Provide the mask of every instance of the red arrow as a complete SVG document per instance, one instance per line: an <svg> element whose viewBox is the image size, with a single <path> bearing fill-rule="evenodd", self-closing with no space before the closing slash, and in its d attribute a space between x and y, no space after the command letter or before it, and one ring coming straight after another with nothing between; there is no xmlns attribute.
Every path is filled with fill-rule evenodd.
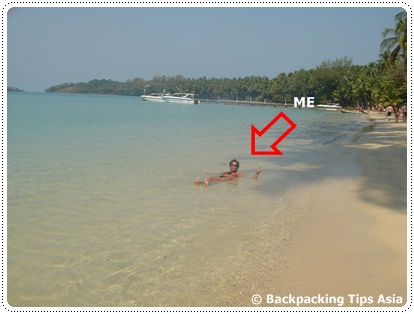
<svg viewBox="0 0 414 314"><path fill-rule="evenodd" d="M297 126L287 115L281 112L271 121L270 121L262 131L260 131L253 125L251 125L251 155L283 155L283 153L275 147ZM284 119L290 126L270 147L273 151L256 151L256 134L260 137L268 131L280 118L284 118Z"/></svg>

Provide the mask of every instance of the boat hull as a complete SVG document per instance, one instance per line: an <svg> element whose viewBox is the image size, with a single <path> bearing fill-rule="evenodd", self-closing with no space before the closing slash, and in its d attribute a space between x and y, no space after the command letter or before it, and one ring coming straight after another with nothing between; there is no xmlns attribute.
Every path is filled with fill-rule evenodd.
<svg viewBox="0 0 414 314"><path fill-rule="evenodd" d="M159 102L165 102L162 96L153 96L147 95L143 95L141 96L142 100L146 101Z"/></svg>
<svg viewBox="0 0 414 314"><path fill-rule="evenodd" d="M341 109L341 111L340 109L341 113L350 114L357 114L357 112L355 111L353 111Z"/></svg>
<svg viewBox="0 0 414 314"><path fill-rule="evenodd" d="M194 100L190 99L191 100L185 99L175 99L169 98L165 98L162 100L168 103L172 103L187 104L193 104L195 103Z"/></svg>
<svg viewBox="0 0 414 314"><path fill-rule="evenodd" d="M339 104L320 104L315 106L317 107L315 108L320 109L327 110L336 111L342 108Z"/></svg>
<svg viewBox="0 0 414 314"><path fill-rule="evenodd" d="M183 97L172 95L167 95L162 97L163 100L168 103L187 104L196 104L197 102L198 101L191 97L190 98L190 94L187 94L187 95Z"/></svg>

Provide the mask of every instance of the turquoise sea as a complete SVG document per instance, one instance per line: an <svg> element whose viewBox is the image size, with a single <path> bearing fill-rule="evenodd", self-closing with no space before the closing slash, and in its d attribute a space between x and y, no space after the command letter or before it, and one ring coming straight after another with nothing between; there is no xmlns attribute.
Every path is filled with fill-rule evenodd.
<svg viewBox="0 0 414 314"><path fill-rule="evenodd" d="M249 269L262 254L261 247L271 230L274 237L285 232L284 218L301 210L288 206L295 195L290 192L326 176L345 175L349 169L341 166L341 161L351 157L344 144L353 140L355 134L367 124L363 116L328 111L290 108L206 103L187 105L144 102L138 97L28 93L7 93L7 300L11 306L194 306L227 306L229 288L239 274ZM252 156L250 152L250 125L263 129L281 110L298 125L278 147L284 156ZM194 184L195 177L205 178L228 170L228 162L234 158L240 161L240 171L250 177L260 165L263 170L258 180L243 178L206 187ZM285 124L281 121L264 136L257 148L266 149L284 130Z"/></svg>

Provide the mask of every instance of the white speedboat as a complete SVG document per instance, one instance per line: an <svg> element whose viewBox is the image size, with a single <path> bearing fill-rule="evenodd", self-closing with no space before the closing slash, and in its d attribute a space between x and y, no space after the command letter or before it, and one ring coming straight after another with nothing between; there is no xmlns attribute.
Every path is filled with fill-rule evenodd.
<svg viewBox="0 0 414 314"><path fill-rule="evenodd" d="M333 110L335 111L341 109L342 107L338 104L328 103L330 104L322 104L316 105L317 108L327 110Z"/></svg>
<svg viewBox="0 0 414 314"><path fill-rule="evenodd" d="M194 94L186 93L176 93L172 95L164 95L162 98L165 102L170 103L190 104L197 104L198 102L198 100L196 100Z"/></svg>
<svg viewBox="0 0 414 314"><path fill-rule="evenodd" d="M165 102L163 98L163 93L150 93L152 94L145 95L141 95L141 98L145 101L161 102Z"/></svg>

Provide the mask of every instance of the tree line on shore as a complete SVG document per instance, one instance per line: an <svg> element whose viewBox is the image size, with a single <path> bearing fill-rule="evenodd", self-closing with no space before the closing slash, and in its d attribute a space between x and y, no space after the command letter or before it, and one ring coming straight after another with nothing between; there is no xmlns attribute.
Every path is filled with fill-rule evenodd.
<svg viewBox="0 0 414 314"><path fill-rule="evenodd" d="M16 92L24 92L24 90L18 88L13 86L8 86L7 89L7 91Z"/></svg>
<svg viewBox="0 0 414 314"><path fill-rule="evenodd" d="M395 28L388 28L383 31L383 40L380 44L379 60L375 61L363 66L352 64L352 59L345 57L324 61L318 66L309 70L301 69L289 74L283 73L272 79L267 77L255 76L240 78L186 78L182 75L170 76L156 76L150 80L136 78L122 82L104 79L78 83L65 83L48 88L45 92L57 93L104 94L138 96L144 93L161 92L175 93L182 92L194 93L199 99L221 99L278 103L293 103L294 97L314 97L316 103L325 103L334 102L346 106L400 105L407 102L407 13L403 11L395 16L396 23Z"/></svg>

